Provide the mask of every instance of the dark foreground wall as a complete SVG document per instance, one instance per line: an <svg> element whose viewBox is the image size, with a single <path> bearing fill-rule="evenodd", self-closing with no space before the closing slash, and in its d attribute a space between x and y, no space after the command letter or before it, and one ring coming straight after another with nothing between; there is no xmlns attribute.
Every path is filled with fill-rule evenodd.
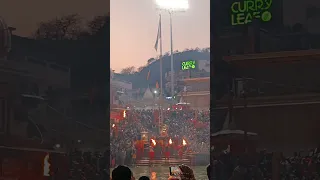
<svg viewBox="0 0 320 180"><path fill-rule="evenodd" d="M253 108L239 109L234 109L234 116L237 127L245 130L258 133L259 137L259 147L271 150L276 150L289 153L302 150L308 150L308 148L314 148L318 146L320 141L320 104L314 104L310 105L303 105L281 106Z"/></svg>

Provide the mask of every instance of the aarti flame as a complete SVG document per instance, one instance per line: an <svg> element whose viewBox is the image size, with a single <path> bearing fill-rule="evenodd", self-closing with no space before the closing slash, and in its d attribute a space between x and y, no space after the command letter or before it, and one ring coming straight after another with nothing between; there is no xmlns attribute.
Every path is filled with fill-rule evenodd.
<svg viewBox="0 0 320 180"><path fill-rule="evenodd" d="M157 179L157 175L156 172L152 172L151 175L151 180L156 180Z"/></svg>
<svg viewBox="0 0 320 180"><path fill-rule="evenodd" d="M153 139L151 139L153 145L155 146L156 145L156 141Z"/></svg>
<svg viewBox="0 0 320 180"><path fill-rule="evenodd" d="M169 140L169 144L172 144L173 143L171 137Z"/></svg>
<svg viewBox="0 0 320 180"><path fill-rule="evenodd" d="M50 157L48 153L44 158L43 171L43 176L45 176L49 177L50 175L50 166L51 166L49 162L49 159Z"/></svg>
<svg viewBox="0 0 320 180"><path fill-rule="evenodd" d="M187 144L185 140L183 138L183 143L182 141L183 146L186 146Z"/></svg>
<svg viewBox="0 0 320 180"><path fill-rule="evenodd" d="M123 114L123 118L126 118L126 111L124 109Z"/></svg>
<svg viewBox="0 0 320 180"><path fill-rule="evenodd" d="M116 127L115 126L115 124L112 124L112 128Z"/></svg>

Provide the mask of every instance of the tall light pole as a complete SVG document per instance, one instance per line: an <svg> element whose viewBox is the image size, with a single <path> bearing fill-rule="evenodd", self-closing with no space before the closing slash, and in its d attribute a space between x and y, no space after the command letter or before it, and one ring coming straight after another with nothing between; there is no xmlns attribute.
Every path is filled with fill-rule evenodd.
<svg viewBox="0 0 320 180"><path fill-rule="evenodd" d="M174 65L173 60L174 62L173 53L173 39L172 20L172 14L173 12L186 11L189 7L189 5L188 0L155 0L156 5L157 5L160 10L168 11L169 12L170 20L170 34L171 52L171 96L173 99L174 95Z"/></svg>
<svg viewBox="0 0 320 180"><path fill-rule="evenodd" d="M173 59L174 61L173 54L173 39L172 24L172 11L169 11L170 21L170 35L171 51L171 96L173 100L174 94L174 66Z"/></svg>
<svg viewBox="0 0 320 180"><path fill-rule="evenodd" d="M159 126L159 135L161 135L161 125L163 122L163 63L162 59L163 61L162 50L162 28L161 23L162 19L161 18L161 13L160 15L160 22L159 24L160 28L159 26L160 40L159 38L160 42L160 104L159 102L160 106L159 105L160 109L160 113L159 124L158 122Z"/></svg>

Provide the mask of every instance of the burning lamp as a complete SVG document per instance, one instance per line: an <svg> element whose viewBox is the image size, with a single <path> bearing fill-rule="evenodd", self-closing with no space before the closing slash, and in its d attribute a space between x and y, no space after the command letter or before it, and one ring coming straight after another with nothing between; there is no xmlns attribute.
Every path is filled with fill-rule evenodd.
<svg viewBox="0 0 320 180"><path fill-rule="evenodd" d="M123 118L126 118L126 111L124 109L123 114Z"/></svg>
<svg viewBox="0 0 320 180"><path fill-rule="evenodd" d="M155 146L156 146L156 141L153 139L151 139L152 145Z"/></svg>
<svg viewBox="0 0 320 180"><path fill-rule="evenodd" d="M185 140L183 138L183 143L182 141L183 146L186 146L187 144Z"/></svg>
<svg viewBox="0 0 320 180"><path fill-rule="evenodd" d="M173 143L171 137L169 140L169 144L171 145Z"/></svg>
<svg viewBox="0 0 320 180"><path fill-rule="evenodd" d="M49 160L50 158L49 153L44 157L43 172L43 176L49 177L50 175L50 168L51 164L50 166Z"/></svg>
<svg viewBox="0 0 320 180"><path fill-rule="evenodd" d="M151 180L156 180L157 179L157 175L156 172L152 172L151 175Z"/></svg>

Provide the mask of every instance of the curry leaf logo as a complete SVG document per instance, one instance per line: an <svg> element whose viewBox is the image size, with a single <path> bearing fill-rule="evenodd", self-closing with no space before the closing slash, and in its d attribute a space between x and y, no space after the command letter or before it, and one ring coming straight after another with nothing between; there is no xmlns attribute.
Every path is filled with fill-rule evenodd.
<svg viewBox="0 0 320 180"><path fill-rule="evenodd" d="M265 0L265 4L264 2L265 6L266 4L265 9L269 9L270 8L272 4L272 0Z"/></svg>
<svg viewBox="0 0 320 180"><path fill-rule="evenodd" d="M267 22L271 20L272 16L270 12L268 11L266 11L262 13L261 18L262 21Z"/></svg>

